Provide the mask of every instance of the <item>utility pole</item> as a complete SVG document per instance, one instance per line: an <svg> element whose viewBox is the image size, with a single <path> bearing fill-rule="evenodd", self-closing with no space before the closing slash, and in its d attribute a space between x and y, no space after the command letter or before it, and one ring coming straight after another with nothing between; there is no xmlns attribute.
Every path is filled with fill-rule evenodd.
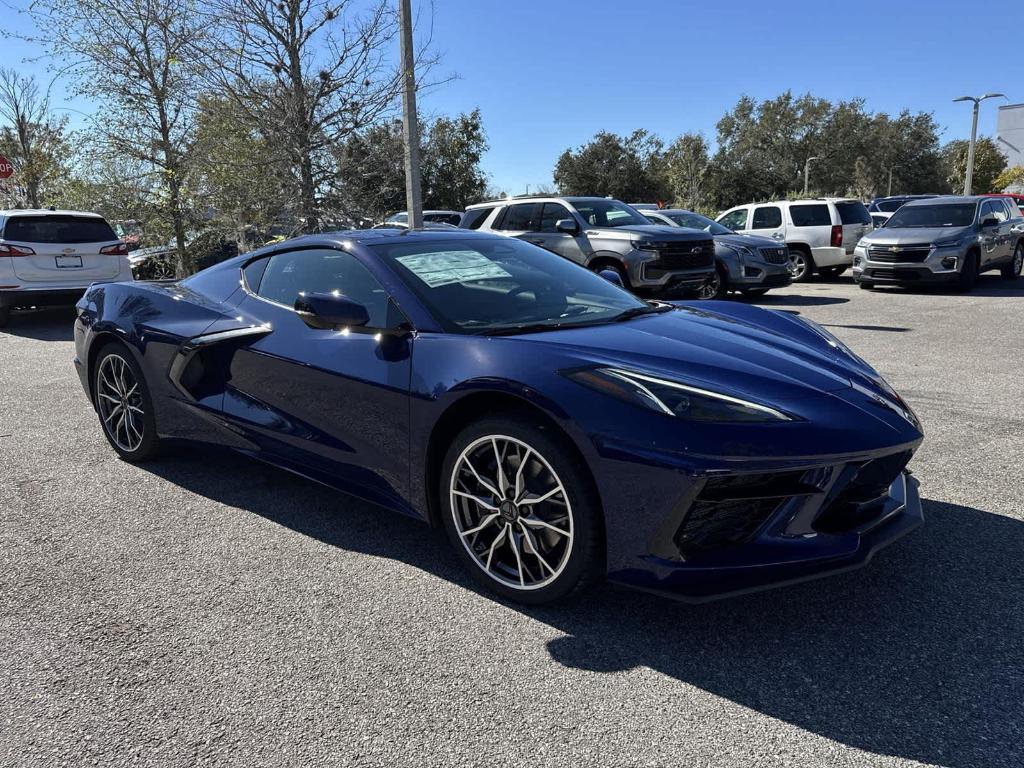
<svg viewBox="0 0 1024 768"><path fill-rule="evenodd" d="M969 144L964 190L963 194L967 196L971 195L976 141L977 127L980 103L986 99L1000 97L1006 98L1004 94L1000 93L988 93L979 97L965 96L959 97L953 100L954 102L973 101L973 112L971 138Z"/></svg>
<svg viewBox="0 0 1024 768"><path fill-rule="evenodd" d="M888 170L888 181L887 196L892 196L892 189L893 171L896 166L890 166Z"/></svg>
<svg viewBox="0 0 1024 768"><path fill-rule="evenodd" d="M420 168L420 149L419 132L415 90L415 79L412 19L410 0L399 0L401 36L401 60L403 88L402 92L403 116L404 158L408 222L409 229L421 229L423 225L423 216Z"/></svg>
<svg viewBox="0 0 1024 768"><path fill-rule="evenodd" d="M809 193L809 167L811 162L821 159L815 156L811 156L805 161L804 172L804 184L803 195L806 199Z"/></svg>

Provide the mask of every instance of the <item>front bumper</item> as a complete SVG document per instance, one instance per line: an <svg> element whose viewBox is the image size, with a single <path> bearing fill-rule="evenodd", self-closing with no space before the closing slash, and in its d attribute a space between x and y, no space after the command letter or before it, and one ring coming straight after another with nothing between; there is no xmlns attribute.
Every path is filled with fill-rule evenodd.
<svg viewBox="0 0 1024 768"><path fill-rule="evenodd" d="M754 262L742 264L737 270L738 274L733 274L731 269L728 278L728 287L738 289L774 288L789 286L793 281L788 266L784 266Z"/></svg>
<svg viewBox="0 0 1024 768"><path fill-rule="evenodd" d="M958 281L965 257L959 248L937 248L933 246L921 260L912 261L874 258L866 249L859 248L854 257L853 276L856 282L898 285L949 285Z"/></svg>
<svg viewBox="0 0 1024 768"><path fill-rule="evenodd" d="M710 469L684 489L668 511L648 517L645 545L637 539L633 557L612 559L608 580L632 588L659 593L687 602L702 602L814 579L866 565L875 554L924 522L916 481L905 468L917 444L913 443L851 457L838 457L828 464L773 462L771 468L749 466L738 472Z"/></svg>

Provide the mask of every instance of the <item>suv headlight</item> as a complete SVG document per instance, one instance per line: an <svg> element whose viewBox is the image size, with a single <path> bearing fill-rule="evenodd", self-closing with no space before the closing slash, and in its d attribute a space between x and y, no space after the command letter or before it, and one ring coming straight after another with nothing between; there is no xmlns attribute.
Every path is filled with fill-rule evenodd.
<svg viewBox="0 0 1024 768"><path fill-rule="evenodd" d="M688 420L706 422L738 422L755 423L796 421L797 417L763 404L735 396L635 371L610 367L597 367L568 371L565 376L591 389L648 409Z"/></svg>
<svg viewBox="0 0 1024 768"><path fill-rule="evenodd" d="M934 243L934 248L957 248L975 239L975 237L972 233L971 235L961 236Z"/></svg>
<svg viewBox="0 0 1024 768"><path fill-rule="evenodd" d="M723 245L735 253L742 258L749 258L753 259L755 256L754 252L750 249L744 246L723 243Z"/></svg>

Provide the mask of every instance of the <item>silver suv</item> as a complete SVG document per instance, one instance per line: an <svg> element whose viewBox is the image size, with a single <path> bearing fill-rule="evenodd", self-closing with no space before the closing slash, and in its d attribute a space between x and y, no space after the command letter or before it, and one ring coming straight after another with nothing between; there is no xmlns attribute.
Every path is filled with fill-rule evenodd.
<svg viewBox="0 0 1024 768"><path fill-rule="evenodd" d="M663 296L691 295L696 293L714 274L715 244L708 233L698 230L653 225L633 208L617 200L595 197L532 197L498 201L469 206L460 226L516 237L544 248L595 271L610 269L618 273L624 287L638 293Z"/></svg>
<svg viewBox="0 0 1024 768"><path fill-rule="evenodd" d="M998 268L1004 278L1015 279L1020 275L1024 258L1024 220L1019 209L1010 198L949 196L907 202L889 218L885 225L860 240L856 247L853 266L853 276L863 290L879 285L947 285L963 291L970 291L979 273Z"/></svg>

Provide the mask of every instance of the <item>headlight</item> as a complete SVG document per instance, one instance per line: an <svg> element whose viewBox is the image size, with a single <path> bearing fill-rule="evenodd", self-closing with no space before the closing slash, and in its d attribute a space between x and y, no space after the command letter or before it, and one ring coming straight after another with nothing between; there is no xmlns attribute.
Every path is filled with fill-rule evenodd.
<svg viewBox="0 0 1024 768"><path fill-rule="evenodd" d="M763 404L715 391L634 371L608 367L597 367L566 372L569 378L589 388L651 410L693 421L712 422L788 422L796 420L793 416Z"/></svg>
<svg viewBox="0 0 1024 768"><path fill-rule="evenodd" d="M754 258L754 253L749 248L742 246L730 244L723 244L724 245L741 257L750 258Z"/></svg>
<svg viewBox="0 0 1024 768"><path fill-rule="evenodd" d="M946 241L936 242L934 245L935 248L956 248L961 246L967 241L975 239L973 235L969 236L961 236L957 238L944 240Z"/></svg>
<svg viewBox="0 0 1024 768"><path fill-rule="evenodd" d="M654 251L658 249L653 242L637 241L631 241L631 245L633 249L640 250Z"/></svg>

